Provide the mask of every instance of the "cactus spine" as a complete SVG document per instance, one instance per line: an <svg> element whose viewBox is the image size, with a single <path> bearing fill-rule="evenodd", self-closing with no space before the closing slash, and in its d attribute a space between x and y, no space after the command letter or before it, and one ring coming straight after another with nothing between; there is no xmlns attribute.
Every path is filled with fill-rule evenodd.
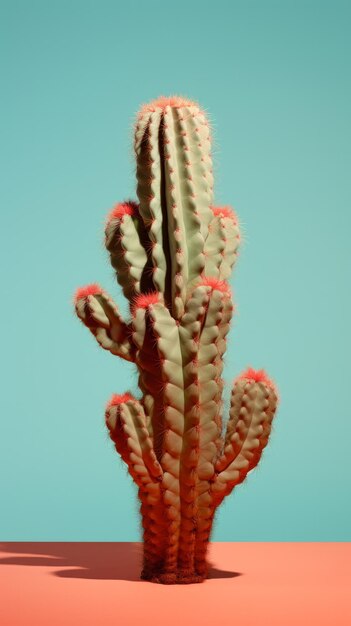
<svg viewBox="0 0 351 626"><path fill-rule="evenodd" d="M141 506L144 546L142 578L161 583L186 583L204 581L208 572L206 555L215 512L221 502L258 462L268 439L277 402L276 388L263 371L249 369L234 382L226 433L222 435L223 358L233 307L229 286L226 281L236 260L240 236L236 216L229 207L214 207L210 131L206 116L195 103L179 98L161 98L140 109L135 129L138 203L129 201L117 205L108 216L105 243L119 283L130 304L130 320L124 322L111 298L96 284L78 289L75 298L76 313L104 349L136 364L142 396L139 401L129 393L113 396L106 409L106 423L110 436L138 487Z"/></svg>

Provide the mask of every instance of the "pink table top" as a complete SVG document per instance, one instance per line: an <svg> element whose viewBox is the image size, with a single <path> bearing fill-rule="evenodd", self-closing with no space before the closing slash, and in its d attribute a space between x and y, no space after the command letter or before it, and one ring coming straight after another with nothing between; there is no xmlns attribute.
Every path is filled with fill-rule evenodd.
<svg viewBox="0 0 351 626"><path fill-rule="evenodd" d="M249 626L253 625L286 626L351 626L351 543L211 543L210 560L213 564L210 579L201 584L163 586L139 580L141 543L12 542L0 544L0 623L4 626L189 626Z"/></svg>

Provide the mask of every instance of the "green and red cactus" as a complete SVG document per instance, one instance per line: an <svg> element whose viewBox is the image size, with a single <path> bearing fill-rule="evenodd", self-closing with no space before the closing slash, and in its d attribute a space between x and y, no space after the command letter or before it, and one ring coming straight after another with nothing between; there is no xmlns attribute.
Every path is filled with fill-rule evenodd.
<svg viewBox="0 0 351 626"><path fill-rule="evenodd" d="M161 98L140 109L135 128L135 145L138 203L129 201L119 204L109 213L105 233L106 246L119 283L130 304L130 320L123 320L111 298L96 284L78 289L75 298L76 313L104 349L137 365L142 396L138 400L129 393L113 396L106 408L106 423L110 436L137 486L141 505L144 547L142 578L163 584L202 582L208 575L207 551L216 508L257 464L267 443L277 402L276 389L264 372L249 369L234 381L227 431L222 434L223 357L233 309L231 294L227 280L237 257L240 236L237 217L229 207L214 207L210 131L206 116L195 103L181 98Z"/></svg>

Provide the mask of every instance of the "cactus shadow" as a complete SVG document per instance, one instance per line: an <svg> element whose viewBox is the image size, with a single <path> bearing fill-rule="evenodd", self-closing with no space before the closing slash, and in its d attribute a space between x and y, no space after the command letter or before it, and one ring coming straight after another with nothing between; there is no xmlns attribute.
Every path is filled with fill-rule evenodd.
<svg viewBox="0 0 351 626"><path fill-rule="evenodd" d="M76 578L80 579L140 581L140 575L142 559L142 544L126 542L2 542L0 546L0 552L9 554L9 556L0 556L0 565L40 566L50 568L48 574L61 578ZM209 578L231 578L242 575L237 572L226 571L211 567L209 573Z"/></svg>
<svg viewBox="0 0 351 626"><path fill-rule="evenodd" d="M141 551L138 544L126 542L10 542L0 544L0 551L9 553L9 556L0 558L0 565L44 566L50 569L49 574L60 578L72 578L110 580L122 580L135 581L139 580L139 574L141 558Z"/></svg>

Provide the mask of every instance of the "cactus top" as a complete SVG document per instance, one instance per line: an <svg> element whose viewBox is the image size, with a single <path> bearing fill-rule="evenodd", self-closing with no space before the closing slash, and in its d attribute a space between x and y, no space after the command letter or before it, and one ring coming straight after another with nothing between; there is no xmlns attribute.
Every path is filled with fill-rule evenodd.
<svg viewBox="0 0 351 626"><path fill-rule="evenodd" d="M139 112L138 117L142 117L146 112L154 112L158 109L165 110L168 106L172 108L189 107L195 107L200 108L197 103L189 99L178 96L172 96L168 97L162 96L148 103L144 104L141 108Z"/></svg>
<svg viewBox="0 0 351 626"><path fill-rule="evenodd" d="M149 269L145 273L139 290L143 293L154 290L163 293L166 305L178 320L183 315L185 302L192 287L205 269L205 242L208 236L210 223L214 216L211 207L213 203L213 180L210 131L206 116L196 103L184 98L174 96L160 98L142 107L137 118L134 144L136 159L137 194L139 199L139 213L143 224L148 229L147 236L150 250ZM137 256L133 250L134 261Z"/></svg>

